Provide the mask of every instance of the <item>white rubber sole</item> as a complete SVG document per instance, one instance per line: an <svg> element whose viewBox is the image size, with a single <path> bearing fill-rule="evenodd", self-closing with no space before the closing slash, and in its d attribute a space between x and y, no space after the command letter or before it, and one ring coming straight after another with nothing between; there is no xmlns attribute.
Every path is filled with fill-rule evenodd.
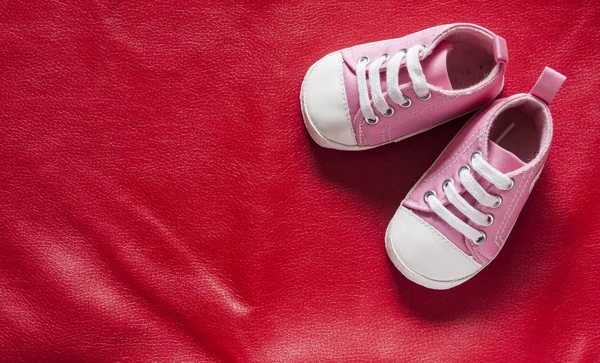
<svg viewBox="0 0 600 363"><path fill-rule="evenodd" d="M441 281L428 278L413 271L404 264L393 248L391 239L389 237L389 233L391 222L386 231L385 239L386 243L386 252L396 268L407 278L411 281L426 288L438 290L446 290L462 284L477 274L479 270L473 274L460 279L448 281Z"/></svg>

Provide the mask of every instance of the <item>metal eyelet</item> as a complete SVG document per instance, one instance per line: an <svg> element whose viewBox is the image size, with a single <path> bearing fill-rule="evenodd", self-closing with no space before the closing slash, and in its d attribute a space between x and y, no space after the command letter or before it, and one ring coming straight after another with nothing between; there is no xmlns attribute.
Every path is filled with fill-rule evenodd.
<svg viewBox="0 0 600 363"><path fill-rule="evenodd" d="M406 96L403 97L407 100L406 101L404 104L400 104L400 107L405 108L407 108L411 106L412 102L410 98Z"/></svg>
<svg viewBox="0 0 600 363"><path fill-rule="evenodd" d="M461 171L464 170L468 171L470 173L471 170L469 166L468 165L464 165L460 167L458 171L458 175L460 175Z"/></svg>
<svg viewBox="0 0 600 363"><path fill-rule="evenodd" d="M359 63L364 62L368 64L370 62L370 58L367 56L363 56L361 57L360 57L358 61Z"/></svg>
<svg viewBox="0 0 600 363"><path fill-rule="evenodd" d="M427 95L427 96L424 97L418 96L419 99L423 101L426 101L430 99L432 95L431 91L429 91Z"/></svg>
<svg viewBox="0 0 600 363"><path fill-rule="evenodd" d="M419 57L421 60L424 59L424 54L426 51L428 47L426 44L422 44L419 46L423 48L419 51Z"/></svg>
<svg viewBox="0 0 600 363"><path fill-rule="evenodd" d="M477 240L472 241L474 244L479 245L483 244L486 240L487 239L487 235L482 231L480 231L481 235Z"/></svg>
<svg viewBox="0 0 600 363"><path fill-rule="evenodd" d="M471 162L475 157L477 155L482 156L482 153L479 151L475 151L471 156Z"/></svg>
<svg viewBox="0 0 600 363"><path fill-rule="evenodd" d="M394 115L395 111L395 109L391 106L390 105L388 109L385 113L381 114L385 117L390 117Z"/></svg>
<svg viewBox="0 0 600 363"><path fill-rule="evenodd" d="M442 186L444 190L451 184L453 184L453 180L449 178L450 179L446 179L443 183Z"/></svg>
<svg viewBox="0 0 600 363"><path fill-rule="evenodd" d="M375 116L375 119L373 119L365 118L366 123L370 125L374 125L378 123L379 119L379 117L377 116Z"/></svg>
<svg viewBox="0 0 600 363"><path fill-rule="evenodd" d="M383 63L384 62L387 61L389 59L389 55L388 53L384 53L381 57L385 58L384 59Z"/></svg>
<svg viewBox="0 0 600 363"><path fill-rule="evenodd" d="M514 178L511 177L510 179L511 181L511 185L506 189L504 190L509 190L513 188L515 184L515 182Z"/></svg>
<svg viewBox="0 0 600 363"><path fill-rule="evenodd" d="M427 204L427 199L431 196L436 196L436 192L432 190L428 190L430 191L425 192L424 196L424 200Z"/></svg>
<svg viewBox="0 0 600 363"><path fill-rule="evenodd" d="M498 200L497 201L494 205L491 206L491 208L495 208L493 209L500 207L502 204L503 200L501 196L497 196Z"/></svg>
<svg viewBox="0 0 600 363"><path fill-rule="evenodd" d="M487 215L487 220L485 225L483 226L489 226L493 223L495 219L493 214L489 213Z"/></svg>

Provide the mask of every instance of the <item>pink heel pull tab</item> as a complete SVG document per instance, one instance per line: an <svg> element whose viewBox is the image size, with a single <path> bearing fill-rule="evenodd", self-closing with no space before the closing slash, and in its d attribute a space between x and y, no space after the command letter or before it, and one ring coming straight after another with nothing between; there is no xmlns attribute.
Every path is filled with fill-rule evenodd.
<svg viewBox="0 0 600 363"><path fill-rule="evenodd" d="M549 105L552 101L560 89L562 85L566 79L566 77L560 73L546 66L544 70L531 90L530 94L539 98Z"/></svg>
<svg viewBox="0 0 600 363"><path fill-rule="evenodd" d="M505 39L499 36L495 36L493 42L493 47L494 55L496 62L505 64L508 63L508 50L507 43Z"/></svg>

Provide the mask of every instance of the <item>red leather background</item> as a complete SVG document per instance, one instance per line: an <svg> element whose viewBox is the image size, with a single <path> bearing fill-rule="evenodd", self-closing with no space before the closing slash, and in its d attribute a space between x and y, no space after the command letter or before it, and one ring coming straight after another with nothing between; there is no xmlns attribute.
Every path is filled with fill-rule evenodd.
<svg viewBox="0 0 600 363"><path fill-rule="evenodd" d="M0 361L85 361L89 362L200 361L264 362L279 361L489 361L600 362L600 207L600 106L597 95L599 84L600 3L596 1L418 1L167 1L35 1L3 0L0 8ZM551 108L555 119L555 138L549 161L501 255L470 282L449 291L430 291L407 281L389 262L384 249L384 229L404 196L468 117L399 143L364 152L339 152L316 147L303 127L299 106L299 86L308 67L328 52L358 43L396 37L434 25L465 20L485 26L508 39L510 59L504 95L528 91L546 64L569 76Z"/></svg>

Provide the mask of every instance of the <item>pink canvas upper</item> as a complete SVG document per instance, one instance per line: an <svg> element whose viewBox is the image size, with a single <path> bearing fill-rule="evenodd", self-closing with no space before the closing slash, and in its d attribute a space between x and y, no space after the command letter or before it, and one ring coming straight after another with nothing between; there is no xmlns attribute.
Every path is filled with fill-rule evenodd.
<svg viewBox="0 0 600 363"><path fill-rule="evenodd" d="M425 130L466 113L493 99L502 89L508 54L505 40L484 28L473 24L460 23L437 26L399 38L360 45L342 50L344 82L352 126L359 146L366 146L384 143ZM358 60L364 56L374 59L385 54L393 54L402 49L406 49L419 44L428 46L421 56L421 64L431 90L431 98L426 101L419 100L411 86L411 81L403 64L399 74L399 82L402 93L414 101L410 107L406 108L395 107L396 111L392 117L381 117L376 125L367 124L360 110L357 84L356 67ZM485 41L493 54L496 64L487 77L480 82L468 88L453 90L448 77L445 56L452 47L449 36L476 35ZM385 75L381 75L382 90L389 104L395 105L386 94ZM385 73L386 62L382 64L380 73Z"/></svg>
<svg viewBox="0 0 600 363"><path fill-rule="evenodd" d="M513 227L521 210L547 159L552 136L552 119L547 105L558 91L566 77L547 67L529 94L519 94L493 102L474 116L456 136L421 180L403 201L403 205L411 210L427 223L436 229L464 252L483 265L489 263L499 252ZM494 223L487 227L476 226L471 221L470 225L485 232L487 239L482 245L474 244L435 215L424 200L425 193L430 190L435 191L439 200L453 213L464 221L469 220L454 208L448 201L442 187L444 181L451 177L459 193L476 208L485 213L492 213L495 217ZM539 112L536 128L537 140L519 140L524 143L536 143L538 151L531 161L524 162L510 152L499 146L490 139L490 130L501 113L518 106L529 107ZM481 152L484 159L501 172L514 179L515 183L512 189L505 191L499 190L475 173L475 177L488 193L502 197L502 204L497 208L490 208L479 204L467 193L461 183L457 183L459 168L464 165L469 165L472 154L477 151Z"/></svg>

